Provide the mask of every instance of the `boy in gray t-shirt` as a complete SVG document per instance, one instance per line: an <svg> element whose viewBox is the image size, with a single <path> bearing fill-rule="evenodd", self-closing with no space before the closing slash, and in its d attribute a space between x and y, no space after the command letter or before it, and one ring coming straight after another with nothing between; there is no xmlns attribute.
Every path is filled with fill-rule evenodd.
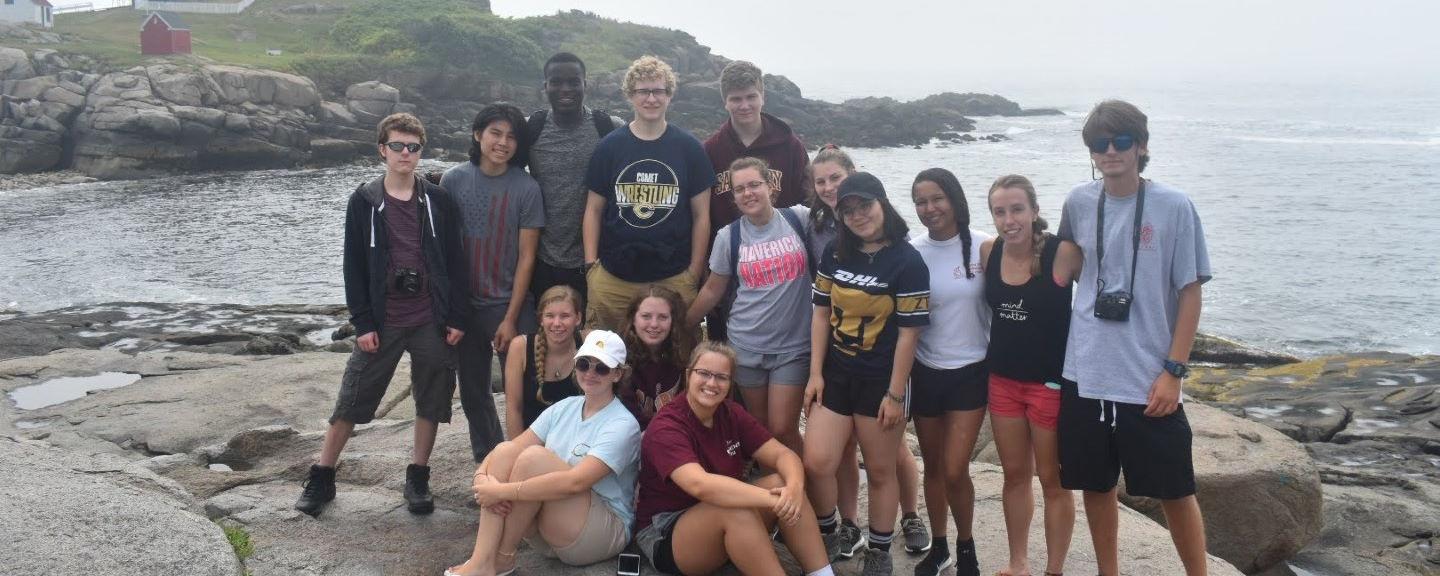
<svg viewBox="0 0 1440 576"><path fill-rule="evenodd" d="M1203 521L1195 493L1190 430L1181 402L1181 388L1201 309L1201 285L1212 277L1202 224L1190 199L1177 189L1139 177L1149 159L1147 117L1130 103L1111 100L1096 105L1081 131L1095 166L1105 178L1075 187L1066 199L1058 236L1080 246L1085 259L1076 290L1064 367L1062 405L1058 429L1062 486L1083 491L1101 575L1119 575L1117 539L1116 484L1123 469L1128 495L1159 498L1177 550L1189 576L1206 573L1206 551Z"/></svg>

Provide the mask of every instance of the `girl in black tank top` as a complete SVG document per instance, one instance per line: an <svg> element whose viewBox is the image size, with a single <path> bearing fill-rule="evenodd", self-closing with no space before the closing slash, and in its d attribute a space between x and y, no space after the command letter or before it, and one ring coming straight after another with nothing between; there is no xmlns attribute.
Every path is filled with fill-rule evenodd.
<svg viewBox="0 0 1440 576"><path fill-rule="evenodd" d="M996 238L985 269L985 297L993 312L987 361L990 371L1015 380L1030 382L1059 382L1064 360L1071 311L1072 285L1056 286L1054 279L1054 264L1060 240L1047 234L1041 256L1040 274L1033 274L1027 282L1018 286L1008 284L1002 279L1003 238Z"/></svg>
<svg viewBox="0 0 1440 576"><path fill-rule="evenodd" d="M526 360L522 387L523 395L522 420L524 429L528 429L544 410L554 403L569 397L583 394L574 378L573 370L560 379L540 381L537 377L534 339L536 335L526 335ZM577 332L575 340L577 348L582 342Z"/></svg>
<svg viewBox="0 0 1440 576"><path fill-rule="evenodd" d="M543 292L536 307L539 326L536 334L516 336L509 345L505 368L505 423L506 437L512 440L528 429L544 410L556 402L582 393L573 375L573 355L582 343L579 328L583 306L580 294L568 285L561 284L550 288Z"/></svg>

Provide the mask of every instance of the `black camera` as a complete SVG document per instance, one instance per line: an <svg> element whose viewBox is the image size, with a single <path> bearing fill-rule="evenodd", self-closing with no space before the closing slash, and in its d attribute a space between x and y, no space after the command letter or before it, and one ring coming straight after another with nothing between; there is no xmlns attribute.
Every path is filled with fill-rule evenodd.
<svg viewBox="0 0 1440 576"><path fill-rule="evenodd" d="M1094 306L1094 314L1096 318L1123 322L1128 320L1132 298L1131 293L1124 291L1115 291L1098 294Z"/></svg>
<svg viewBox="0 0 1440 576"><path fill-rule="evenodd" d="M394 273L394 287L396 291L402 294L413 295L420 293L423 286L422 276L418 270L410 268L397 268Z"/></svg>

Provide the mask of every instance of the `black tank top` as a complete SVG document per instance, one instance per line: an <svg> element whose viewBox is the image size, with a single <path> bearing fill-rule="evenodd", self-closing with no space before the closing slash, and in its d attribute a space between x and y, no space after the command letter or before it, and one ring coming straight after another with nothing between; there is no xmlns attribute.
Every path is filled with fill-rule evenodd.
<svg viewBox="0 0 1440 576"><path fill-rule="evenodd" d="M1062 372L1071 314L1072 288L1056 286L1053 279L1053 268L1060 240L1047 234L1041 260L1041 272L1019 287L1006 284L1002 278L1003 239L997 237L986 265L985 278L986 301L993 310L987 364L991 372L1016 380L1031 382L1058 382Z"/></svg>
<svg viewBox="0 0 1440 576"><path fill-rule="evenodd" d="M573 371L563 379L544 382L543 388L537 381L535 370L536 363L534 341L535 335L526 335L526 362L523 374L522 399L522 419L524 428L528 429L544 410L554 403L569 397L583 394L574 378ZM582 343L577 333L576 340L577 349Z"/></svg>

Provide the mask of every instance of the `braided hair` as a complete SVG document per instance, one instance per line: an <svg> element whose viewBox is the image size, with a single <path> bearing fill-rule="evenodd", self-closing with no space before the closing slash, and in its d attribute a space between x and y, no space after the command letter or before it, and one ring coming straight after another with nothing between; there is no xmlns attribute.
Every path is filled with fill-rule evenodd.
<svg viewBox="0 0 1440 576"><path fill-rule="evenodd" d="M987 196L992 197L997 190L1012 188L1024 191L1032 211L1036 213L1036 217L1032 225L1032 239L1034 254L1030 269L1032 276L1038 276L1042 270L1042 256L1046 242L1055 236L1044 232L1048 227L1048 223L1044 218L1039 216L1039 212L1035 189L1032 183L1026 177L1014 174L999 177L992 185Z"/></svg>
<svg viewBox="0 0 1440 576"><path fill-rule="evenodd" d="M926 181L936 184L943 191L951 207L961 241L963 263L967 280L974 277L974 273L971 268L971 257L972 239L969 228L970 224L970 217L968 205L965 199L963 189L956 176L948 170L943 168L932 168L921 171L916 177L914 184Z"/></svg>
<svg viewBox="0 0 1440 576"><path fill-rule="evenodd" d="M582 310L581 297L577 290L567 285L561 284L552 287L543 292L536 306L537 315L543 316L544 309L553 303L567 303L571 305L574 312L578 317ZM538 334L532 338L535 362L533 367L537 384L537 398L543 398L543 386L546 381L544 372L546 355L548 354L548 343L543 334Z"/></svg>

